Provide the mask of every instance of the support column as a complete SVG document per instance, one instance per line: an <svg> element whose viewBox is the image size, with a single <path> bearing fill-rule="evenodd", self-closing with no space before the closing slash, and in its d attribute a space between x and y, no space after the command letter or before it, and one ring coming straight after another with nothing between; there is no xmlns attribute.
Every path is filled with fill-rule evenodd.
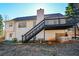
<svg viewBox="0 0 79 59"><path fill-rule="evenodd" d="M74 26L74 36L76 40L76 26Z"/></svg>
<svg viewBox="0 0 79 59"><path fill-rule="evenodd" d="M44 41L45 39L45 28L44 30Z"/></svg>
<svg viewBox="0 0 79 59"><path fill-rule="evenodd" d="M44 18L44 41L45 39L45 22L46 20Z"/></svg>

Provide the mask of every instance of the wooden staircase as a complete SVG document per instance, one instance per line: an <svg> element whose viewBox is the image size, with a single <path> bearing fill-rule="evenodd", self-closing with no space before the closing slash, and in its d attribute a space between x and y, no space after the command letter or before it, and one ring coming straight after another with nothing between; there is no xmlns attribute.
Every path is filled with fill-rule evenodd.
<svg viewBox="0 0 79 59"><path fill-rule="evenodd" d="M26 33L23 35L22 36L22 42L25 43L29 42L29 41L41 31L44 29L49 29L47 30L52 29L66 29L74 26L75 24L79 22L79 20L75 21L73 20L75 19L72 19L68 21L65 22L67 23L63 23L53 24L52 22L53 20L60 19L60 21L63 21L61 20L65 18L56 18L54 19L45 19L43 20L39 23ZM50 21L50 22L49 23L49 21Z"/></svg>

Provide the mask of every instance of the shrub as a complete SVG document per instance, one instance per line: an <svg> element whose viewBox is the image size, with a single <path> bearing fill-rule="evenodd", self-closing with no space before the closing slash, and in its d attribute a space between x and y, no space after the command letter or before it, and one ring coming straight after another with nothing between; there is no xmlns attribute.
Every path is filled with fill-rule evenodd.
<svg viewBox="0 0 79 59"><path fill-rule="evenodd" d="M22 43L22 40L19 40L18 43Z"/></svg>
<svg viewBox="0 0 79 59"><path fill-rule="evenodd" d="M14 38L12 39L15 44L17 42L17 38Z"/></svg>

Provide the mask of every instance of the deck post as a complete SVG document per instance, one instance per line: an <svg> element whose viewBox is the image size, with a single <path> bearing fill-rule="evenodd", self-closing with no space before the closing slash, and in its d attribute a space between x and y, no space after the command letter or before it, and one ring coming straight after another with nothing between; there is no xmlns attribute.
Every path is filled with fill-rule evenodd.
<svg viewBox="0 0 79 59"><path fill-rule="evenodd" d="M45 28L44 30L44 41L45 39Z"/></svg>
<svg viewBox="0 0 79 59"><path fill-rule="evenodd" d="M44 20L44 41L45 39L45 18Z"/></svg>
<svg viewBox="0 0 79 59"><path fill-rule="evenodd" d="M76 26L74 26L74 36L76 40Z"/></svg>

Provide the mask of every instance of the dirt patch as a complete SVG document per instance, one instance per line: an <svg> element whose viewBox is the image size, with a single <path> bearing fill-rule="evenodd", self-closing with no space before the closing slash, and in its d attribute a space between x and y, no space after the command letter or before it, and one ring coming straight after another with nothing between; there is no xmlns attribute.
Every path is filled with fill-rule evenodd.
<svg viewBox="0 0 79 59"><path fill-rule="evenodd" d="M0 56L79 56L79 43L66 44L62 44L50 45L50 46L47 44L33 43L28 43L24 44L16 44L12 45L8 44L10 45L0 44Z"/></svg>

